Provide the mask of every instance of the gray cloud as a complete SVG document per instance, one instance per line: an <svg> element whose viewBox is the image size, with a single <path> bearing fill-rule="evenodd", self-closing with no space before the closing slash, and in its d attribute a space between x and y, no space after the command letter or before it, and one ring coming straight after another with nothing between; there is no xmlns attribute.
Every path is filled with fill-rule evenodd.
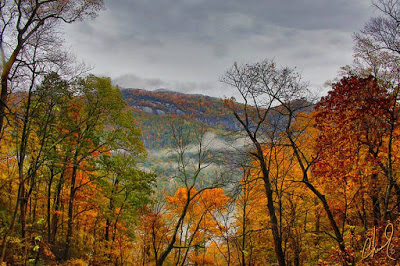
<svg viewBox="0 0 400 266"><path fill-rule="evenodd" d="M340 66L351 63L352 57L352 32L359 30L373 13L369 1L361 0L245 0L233 0L229 1L213 0L110 0L106 2L107 10L101 13L96 20L66 26L66 39L79 58L94 66L94 73L110 76L122 86L154 89L158 87L165 87L186 92L210 94L217 96L235 94L219 84L218 79L234 61L245 62L252 62L274 57L279 64L298 67L305 79L309 80L316 87L335 76Z"/></svg>
<svg viewBox="0 0 400 266"><path fill-rule="evenodd" d="M119 86L123 88L139 88L149 90L166 89L174 91L186 93L191 94L203 94L216 97L226 97L237 94L229 90L230 89L218 82L193 82L171 81L163 80L156 78L143 78L133 74L125 74L117 77L112 80L113 84Z"/></svg>
<svg viewBox="0 0 400 266"><path fill-rule="evenodd" d="M253 31L263 27L263 25L272 24L292 28L309 30L314 29L338 29L349 30L349 22L362 26L365 13L369 10L370 2L363 0L284 0L249 0L245 1L239 0L224 1L196 0L155 0L151 1L141 0L121 0L117 1L113 0L108 3L109 13L118 16L121 20L128 22L124 28L130 30L134 29L138 33L147 35L149 31L159 35L166 35L179 33L188 34L193 37L192 33L196 32L200 36L210 36L214 33L230 34L228 30L238 30L244 32L249 29ZM210 23L214 30L209 32Z"/></svg>

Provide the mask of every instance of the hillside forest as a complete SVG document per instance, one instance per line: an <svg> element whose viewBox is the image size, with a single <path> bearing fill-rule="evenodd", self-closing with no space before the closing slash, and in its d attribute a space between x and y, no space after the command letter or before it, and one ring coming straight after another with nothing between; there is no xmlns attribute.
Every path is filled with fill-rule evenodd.
<svg viewBox="0 0 400 266"><path fill-rule="evenodd" d="M343 66L335 80L327 82L329 92L320 98L294 67L281 66L270 58L247 64L235 63L221 75L220 81L237 92L240 97L219 99L201 95L190 95L162 90L151 92L139 89L118 88L109 78L92 75L65 50L59 32L60 25L94 17L104 6L103 0L52 0L46 1L0 0L1 91L0 98L0 265L311 265L397 265L400 261L400 40L400 2L389 0L375 1L378 16L370 19L361 31L354 34L354 60L351 65Z"/></svg>

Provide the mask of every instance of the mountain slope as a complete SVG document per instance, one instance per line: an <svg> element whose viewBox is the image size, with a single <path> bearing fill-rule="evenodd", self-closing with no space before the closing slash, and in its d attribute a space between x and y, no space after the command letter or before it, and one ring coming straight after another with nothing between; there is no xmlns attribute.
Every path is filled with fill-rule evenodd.
<svg viewBox="0 0 400 266"><path fill-rule="evenodd" d="M138 89L122 89L123 98L132 108L133 113L136 118L138 127L140 127L143 133L142 139L148 149L157 149L170 147L171 141L171 136L167 129L169 124L174 123L178 116L183 116L193 129L199 128L201 126L205 126L217 135L224 135L231 131L235 130L237 127L234 117L224 105L220 99L202 95L196 95L186 94L163 90L153 91L149 91Z"/></svg>

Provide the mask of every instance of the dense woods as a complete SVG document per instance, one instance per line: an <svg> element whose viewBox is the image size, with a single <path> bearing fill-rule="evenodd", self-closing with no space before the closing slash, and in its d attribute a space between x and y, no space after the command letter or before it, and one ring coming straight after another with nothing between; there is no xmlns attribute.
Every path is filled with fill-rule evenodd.
<svg viewBox="0 0 400 266"><path fill-rule="evenodd" d="M0 162L0 265L342 265L397 265L400 260L400 158L399 62L400 52L398 33L400 5L397 1L382 0L375 3L381 17L371 19L362 31L355 34L355 64L345 66L324 97L318 98L294 67L280 67L274 60L263 60L253 64L234 64L221 76L221 81L236 90L241 98L218 99L197 95L186 95L164 91L122 90L113 85L110 78L90 75L82 65L78 69L69 55L61 51L59 36L55 32L59 23L69 23L92 16L103 6L101 1L1 1L1 35ZM167 159L158 165L153 154L166 154Z"/></svg>

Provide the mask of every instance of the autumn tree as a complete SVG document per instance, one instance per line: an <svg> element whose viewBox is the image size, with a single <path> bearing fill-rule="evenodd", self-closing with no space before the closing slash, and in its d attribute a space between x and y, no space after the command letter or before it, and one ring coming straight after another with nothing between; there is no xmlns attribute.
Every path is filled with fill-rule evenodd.
<svg viewBox="0 0 400 266"><path fill-rule="evenodd" d="M218 213L223 211L226 207L229 199L224 193L222 188L214 188L205 190L195 198L190 203L184 220L179 230L179 237L175 250L174 263L180 265L184 265L188 262L203 264L204 261L209 261L213 260L207 252L209 248L207 246L215 237L219 233L217 228L222 226L221 222L217 219L213 219ZM180 188L176 191L175 196L167 197L168 206L167 207L173 216L178 216L182 210L187 201L187 192L185 188ZM191 192L195 193L198 191L194 190Z"/></svg>
<svg viewBox="0 0 400 266"><path fill-rule="evenodd" d="M306 262L311 263L313 259L307 248L307 240L311 239L310 235L317 233L311 227L310 219L307 219L307 214L312 212L314 208L312 203L313 198L310 192L304 189L304 187L298 180L301 175L301 171L291 150L289 145L283 144L275 147L275 149L265 148L265 156L270 158L269 165L271 182L276 195L273 200L277 210L278 229L282 237L282 248L285 254L285 259L287 264L301 265ZM241 265L246 265L258 262L259 263L270 264L274 262L273 253L273 244L270 233L270 221L267 211L267 200L259 168L257 163L245 165L245 171L240 181L240 186L241 192L236 202L237 208L235 218L235 224L238 229L235 238Z"/></svg>
<svg viewBox="0 0 400 266"><path fill-rule="evenodd" d="M266 200L265 193L262 189L259 189L260 181L257 177L252 176L249 169L245 169L243 176L240 181L240 193L236 200L236 209L235 226L238 228L236 232L234 244L236 248L239 264L245 266L255 262L255 253L258 253L255 248L263 248L256 245L254 239L255 234L261 235L265 235L265 232L270 228L260 221L261 220L269 219L264 215L258 215L261 213L256 213L258 208L261 212L265 211ZM258 221L253 221L258 219Z"/></svg>
<svg viewBox="0 0 400 266"><path fill-rule="evenodd" d="M366 181L363 189L368 195L372 201L371 215L375 226L382 220L394 219L393 214L398 206L400 197L399 190L396 156L398 132L398 107L394 95L398 93L386 87L375 78L371 76L364 78L352 76L344 78L333 86L333 90L317 104L317 119L318 127L321 131L320 144L328 146L324 150L324 158L328 153L330 158L321 165L320 170L329 171L329 164L340 161L343 167L351 166L354 168L342 174ZM346 156L332 156L340 151L345 152ZM347 158L353 158L352 163L346 162ZM358 168L354 167L357 160L360 164ZM364 223L368 221L364 214ZM366 227L371 227L367 222Z"/></svg>
<svg viewBox="0 0 400 266"><path fill-rule="evenodd" d="M37 88L35 81L41 68L40 64L36 64L35 58L33 58L31 66L31 79L26 82L28 88L28 92L19 92L19 96L22 100L19 107L16 112L20 113L20 118L11 121L11 125L13 125L15 134L13 140L15 146L18 163L18 194L16 202L16 206L13 210L14 214L9 227L3 239L1 260L4 259L8 235L13 233L17 211L19 208L19 218L21 226L20 230L21 234L21 239L25 242L26 234L26 223L27 207L34 188L37 184L37 175L39 169L48 158L50 151L62 138L58 141L52 142L50 135L55 130L53 121L54 117L54 108L57 103L55 99L51 104L47 101L51 92L44 92L50 83L55 92L60 93L60 99L62 94L67 95L67 87L66 82L56 82L59 81L58 75L54 73L45 78L43 87ZM48 103L51 105L44 107Z"/></svg>
<svg viewBox="0 0 400 266"><path fill-rule="evenodd" d="M272 60L266 60L259 63L248 65L240 65L236 64L223 76L222 81L235 88L239 91L243 104L239 104L233 99L225 101L237 120L243 132L249 140L251 145L247 153L257 164L262 179L264 183L268 209L277 259L280 265L285 265L286 261L282 245L283 234L279 229L278 210L274 202L275 197L281 197L273 185L272 164L275 152L281 146L287 146L291 149L295 162L300 170L295 182L301 182L319 199L327 215L334 233L334 238L342 252L343 264L351 264L351 259L347 252L343 237L328 201L323 193L310 179L312 167L318 157L318 152L314 153L312 147L301 145L303 139L313 120L305 119L300 127L295 127L295 121L301 119L303 112L309 112L313 99L305 83L301 81L300 75L293 69L287 67L278 68Z"/></svg>
<svg viewBox="0 0 400 266"><path fill-rule="evenodd" d="M213 235L211 239L210 250L209 253L214 252L215 261L219 262L220 264L229 265L235 264L238 261L235 255L235 246L236 228L234 227L233 220L235 217L235 211L236 203L235 199L231 197L227 198L226 194L221 196L227 200L222 207L217 208L212 212L210 213L210 217L214 222L215 226Z"/></svg>
<svg viewBox="0 0 400 266"><path fill-rule="evenodd" d="M45 263L66 257L79 257L84 252L96 251L102 258L94 257L93 261L109 261L125 263L132 235L130 232L138 209L148 202L154 176L137 169L137 163L144 159L145 151L131 113L122 99L118 88L113 87L109 79L90 76L80 79L73 83L65 81L55 72L45 77L40 87L33 79L29 90L13 94L13 109L22 115L9 124L14 128L6 127L5 134L9 142L4 146L8 157L1 157L1 162L8 162L9 171L2 171L1 180L2 187L7 187L7 197L1 197L2 204L1 211L10 213L2 218L2 259L10 263L20 263L44 261ZM82 239L95 244L99 247L105 246L113 252L99 252L94 244L83 246ZM71 242L76 247L71 253ZM14 175L19 178L11 178L7 175ZM118 241L118 248L112 249Z"/></svg>
<svg viewBox="0 0 400 266"><path fill-rule="evenodd" d="M181 207L173 219L171 219L172 223L172 229L166 245L157 260L156 265L162 265L173 249L177 248L176 244L178 240L178 235L188 213L191 205L207 190L213 189L224 185L224 177L216 171L215 176L208 182L204 182L204 175L205 169L210 168L214 163L216 158L211 151L211 142L205 139L206 129L204 128L197 132L193 132L182 119L177 123L170 124L174 147L173 155L177 164L176 171L174 178L178 185L182 187L184 195ZM183 248L191 249L190 245Z"/></svg>
<svg viewBox="0 0 400 266"><path fill-rule="evenodd" d="M273 149L280 145L281 141L282 124L281 118L274 108L279 102L278 100L290 94L301 96L305 88L304 84L300 82L300 77L292 69L286 68L279 69L276 65L274 61L266 60L252 65L239 65L235 63L233 67L226 72L221 81L237 89L241 96L243 104L239 104L233 99L227 100L226 103L238 122L245 135L250 141L251 145L247 152L249 156L253 158L260 170L260 176L264 183L265 192L267 197L267 204L277 260L280 265L285 265L285 257L282 245L282 236L280 232L277 211L274 201L277 192L274 190L272 180L270 168L272 157L266 156L265 149ZM273 153L266 153L270 155Z"/></svg>
<svg viewBox="0 0 400 266"><path fill-rule="evenodd" d="M386 0L378 0L373 3L379 13L378 17L371 18L360 32L354 34L355 46L355 69L360 71L351 71L349 75L353 74L370 80L367 87L371 88L369 95L355 85L353 91L359 91L361 99L368 100L367 105L371 105L371 110L376 110L377 114L381 114L382 118L366 112L371 119L370 123L378 123L379 130L367 133L364 129L364 134L375 134L376 136L365 140L364 144L370 147L370 155L374 158L381 157L383 152L387 154L383 158L376 159L380 162L380 168L383 172L387 180L392 183L387 189L384 198L384 209L386 213L381 215L387 220L389 217L389 209L387 209L393 189L398 186L394 172L393 164L394 162L394 149L397 136L396 130L399 117L398 114L400 71L399 59L400 53L399 38L398 34L400 17L400 5L399 1ZM354 76L345 81L346 76L341 82L347 83L341 87L351 86L349 82L362 84L367 82ZM380 206L376 199L374 200L375 216L375 223L380 217L379 210ZM364 121L367 119L364 115L360 115L360 121ZM378 138L385 136L384 140L379 141ZM359 105L355 102L355 106Z"/></svg>
<svg viewBox="0 0 400 266"><path fill-rule="evenodd" d="M77 182L78 173L86 174L96 170L97 164L95 163L97 159L103 156L109 156L110 153L117 150L125 151L131 156L139 158L144 151L143 145L139 138L140 133L136 128L129 110L125 109L125 104L122 99L119 90L111 85L110 79L91 76L88 77L79 81L76 85L80 95L74 99L74 104L70 106L71 110L68 114L69 119L65 120L65 129L73 133L65 140L68 145L66 151L71 154L71 172L68 215L68 227L66 241L65 258L69 259L69 250L73 233L74 207L75 194L83 187L94 180L90 178L86 181Z"/></svg>
<svg viewBox="0 0 400 266"><path fill-rule="evenodd" d="M137 246L136 250L141 250L137 257L138 258L137 263L146 264L152 262L157 261L160 254L163 250L165 244L168 240L168 236L169 230L167 218L165 205L166 203L163 199L164 197L164 193L161 199L156 200L154 203L142 209L140 213L139 223L136 229L137 239L140 241L137 241ZM157 194L157 191L154 193Z"/></svg>
<svg viewBox="0 0 400 266"><path fill-rule="evenodd" d="M25 59L32 57L34 52L31 48L33 46L50 56L49 47L54 47L58 45L59 35L57 32L57 27L61 22L70 23L89 17L94 17L103 6L103 0L90 1L84 0L72 0L64 1L52 0L48 1L43 0L31 1L17 0L19 1L3 0L0 5L0 38L1 74L0 113L0 133L3 133L4 122L7 112L9 112L8 103L8 96L13 87L12 81L20 75L24 68L29 67L29 63Z"/></svg>

